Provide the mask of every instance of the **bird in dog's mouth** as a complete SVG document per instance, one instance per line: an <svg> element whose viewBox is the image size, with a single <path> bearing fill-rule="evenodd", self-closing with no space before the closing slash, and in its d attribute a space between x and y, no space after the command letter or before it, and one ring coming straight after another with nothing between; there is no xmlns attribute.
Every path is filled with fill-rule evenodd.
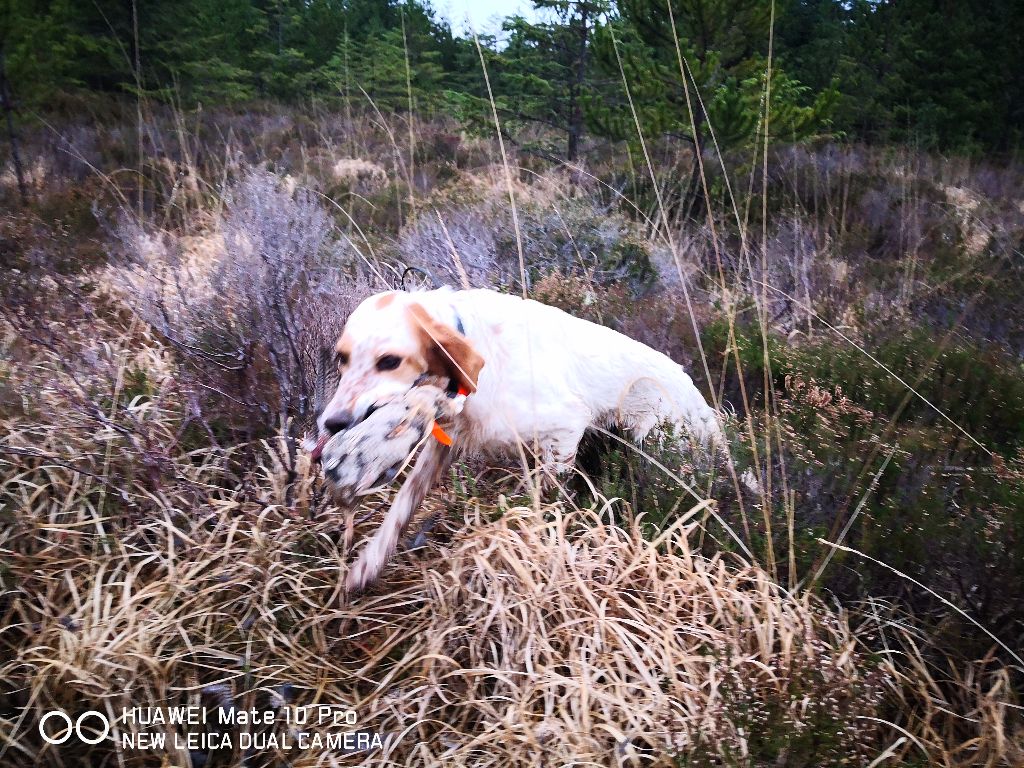
<svg viewBox="0 0 1024 768"><path fill-rule="evenodd" d="M424 383L411 389L403 396L380 405L361 422L342 432L320 435L315 442L308 439L303 443L313 461L320 460L325 478L330 484L336 501L343 506L352 506L358 497L369 494L392 482L411 460L417 449L426 439L437 439L450 445L450 439L439 425L449 424L461 410L465 396L450 397L445 386Z"/></svg>

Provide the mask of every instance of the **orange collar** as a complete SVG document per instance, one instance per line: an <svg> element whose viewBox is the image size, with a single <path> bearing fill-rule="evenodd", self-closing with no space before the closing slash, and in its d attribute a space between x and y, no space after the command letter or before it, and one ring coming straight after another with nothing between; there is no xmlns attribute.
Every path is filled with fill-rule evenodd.
<svg viewBox="0 0 1024 768"><path fill-rule="evenodd" d="M435 420L431 432L432 436L441 444L447 446L451 446L453 442L451 437Z"/></svg>

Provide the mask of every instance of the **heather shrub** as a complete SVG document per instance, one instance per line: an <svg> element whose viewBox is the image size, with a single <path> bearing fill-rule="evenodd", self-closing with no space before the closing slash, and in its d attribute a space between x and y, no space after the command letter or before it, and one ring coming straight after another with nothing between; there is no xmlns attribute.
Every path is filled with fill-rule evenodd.
<svg viewBox="0 0 1024 768"><path fill-rule="evenodd" d="M387 171L377 163L360 158L340 158L331 166L331 172L334 182L347 190L363 194L372 194L387 185Z"/></svg>
<svg viewBox="0 0 1024 768"><path fill-rule="evenodd" d="M293 188L287 181L265 170L250 169L225 190L223 214L201 237L183 237L152 230L130 220L122 223L119 234L131 268L116 271L115 284L137 314L161 332L208 391L222 400L229 418L221 427L252 439L273 428L293 437L312 418L317 394L327 385L323 351L331 349L350 310L373 289L358 267L351 246L340 237L334 222L310 191ZM295 465L293 446L288 464Z"/></svg>
<svg viewBox="0 0 1024 768"><path fill-rule="evenodd" d="M2 283L0 390L7 401L1 405L5 428L0 451L0 466L8 479L14 477L39 486L36 501L45 518L60 525L68 514L87 513L116 527L139 519L147 500L159 495L174 484L177 473L172 456L179 456L188 442L187 432L204 419L188 377L178 377L175 363L152 329L100 295L93 284L77 275L65 276L39 264ZM34 525L37 518L30 516L27 522L11 513L25 501L16 481L4 481L0 495L0 527L17 524ZM88 477L75 510L69 510L56 486L65 483L71 486ZM90 537L88 547L97 554L105 550L103 537ZM138 498L129 498L124 488L141 488Z"/></svg>
<svg viewBox="0 0 1024 768"><path fill-rule="evenodd" d="M909 394L906 387L856 350L821 342L792 347L773 340L768 347L776 398L773 423L767 423L763 408L766 364L759 332L742 328L736 339L747 390L763 429L779 430L779 451L771 465L776 485L795 493L795 558L798 577L809 577L823 561L819 537L834 541L857 510L844 542L927 584L944 595L951 595L977 619L1012 634L1024 617L1024 606L1012 585L1024 577L1024 485L1019 471L1024 446L1024 389L1009 360L959 343L944 346L922 335L878 341L871 346L877 359L914 386L922 397ZM906 590L906 582L887 568L837 553L823 583L849 601L867 595L898 595L912 605L918 618L943 616L942 622L957 624L929 595ZM705 338L710 360L720 359L726 341L724 325L711 325ZM777 501L773 522L776 551L786 547L787 508ZM996 453L990 456L923 401L922 396ZM737 375L727 367L727 399L739 405ZM959 637L946 651L972 653Z"/></svg>
<svg viewBox="0 0 1024 768"><path fill-rule="evenodd" d="M545 191L531 191L537 200L520 197L516 221L500 188L495 188L469 204L457 201L444 210L424 212L403 230L398 239L397 250L404 261L430 270L442 282L461 286L463 272L471 287L493 287L519 292L521 287L520 243L527 289L552 272L586 278L602 286L621 285L638 295L653 287L658 274L651 260L650 247L626 218L600 207L596 200L555 198Z"/></svg>

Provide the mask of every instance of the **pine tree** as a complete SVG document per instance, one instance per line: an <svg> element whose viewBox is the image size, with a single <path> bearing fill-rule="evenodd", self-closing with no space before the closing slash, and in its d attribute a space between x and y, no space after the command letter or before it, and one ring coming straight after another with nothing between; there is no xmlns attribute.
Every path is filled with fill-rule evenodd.
<svg viewBox="0 0 1024 768"><path fill-rule="evenodd" d="M783 72L778 61L772 62L771 105L769 135L765 137L762 105L771 23L771 0L619 0L619 15L597 29L593 53L610 79L619 81L617 98L608 93L589 100L588 118L595 131L612 138L636 140L636 122L647 139L672 138L688 142L697 156L703 155L713 127L718 146L725 148L764 139L799 140L824 129L837 96L832 87L815 94ZM700 199L698 166L697 162L684 197L688 208ZM628 85L632 108L625 94Z"/></svg>
<svg viewBox="0 0 1024 768"><path fill-rule="evenodd" d="M327 67L328 72L335 89L357 100L362 90L383 113L409 110L411 94L413 108L429 109L441 94L444 75L440 62L441 55L434 42L432 21L428 16L415 14L416 9L422 12L422 7L410 5L414 12L400 21L398 27L379 30L362 39L349 36L343 37Z"/></svg>
<svg viewBox="0 0 1024 768"><path fill-rule="evenodd" d="M1021 53L1024 42L1024 17L1016 0L970 0L938 3L927 0L875 1L861 0L851 5L848 35L839 68L843 97L840 114L841 123L856 135L882 141L908 141L926 148L977 151L987 148L1007 151L1019 146L1024 133L1024 57Z"/></svg>
<svg viewBox="0 0 1024 768"><path fill-rule="evenodd" d="M6 53L9 81L19 85L20 98L27 104L44 108L59 93L77 90L100 91L119 91L132 80L132 70L125 42L131 40L130 16L126 16L123 5L109 0L81 3L70 0L7 0L0 21L0 37Z"/></svg>
<svg viewBox="0 0 1024 768"><path fill-rule="evenodd" d="M585 127L583 100L590 83L592 67L590 56L592 35L599 18L609 10L611 4L606 0L534 0L535 9L549 13L553 21L533 23L520 16L509 17L502 27L509 37L500 52L493 43L485 46L485 62L491 82L493 95L505 133L523 148L555 160L560 154L570 162L578 161ZM494 131L491 107L486 92L476 96L464 92L448 94L467 125L484 133ZM518 136L522 129L533 124L565 136L564 151L536 140L526 142Z"/></svg>
<svg viewBox="0 0 1024 768"><path fill-rule="evenodd" d="M265 20L249 0L165 0L147 5L145 15L139 20L142 37L145 81L152 93L193 103L197 102L228 103L250 99L260 93L256 71L260 63L259 50L266 27Z"/></svg>
<svg viewBox="0 0 1024 768"><path fill-rule="evenodd" d="M541 107L554 118L555 125L566 132L566 158L571 163L578 159L584 128L583 101L590 68L590 50L593 32L600 18L610 10L610 3L604 0L534 0L534 9L554 12L557 22L530 25L520 21L520 33L525 39L535 43L539 53L549 61L552 76L547 79L549 97Z"/></svg>

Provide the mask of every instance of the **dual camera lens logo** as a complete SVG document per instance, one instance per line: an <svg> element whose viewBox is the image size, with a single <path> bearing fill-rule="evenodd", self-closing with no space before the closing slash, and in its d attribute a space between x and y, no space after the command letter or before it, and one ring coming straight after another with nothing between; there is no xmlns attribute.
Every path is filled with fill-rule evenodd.
<svg viewBox="0 0 1024 768"><path fill-rule="evenodd" d="M74 721L64 712L60 710L55 710L47 713L39 720L39 729L40 735L48 744L59 745L65 743L73 734L77 735L78 739L85 744L94 745L106 739L110 731L110 723L106 715L93 709L83 713ZM52 717L63 723L63 730L55 737L48 735L45 725ZM90 719L98 720L103 730L97 735L88 736L98 733L90 727L88 731L83 728L83 723L87 725Z"/></svg>

